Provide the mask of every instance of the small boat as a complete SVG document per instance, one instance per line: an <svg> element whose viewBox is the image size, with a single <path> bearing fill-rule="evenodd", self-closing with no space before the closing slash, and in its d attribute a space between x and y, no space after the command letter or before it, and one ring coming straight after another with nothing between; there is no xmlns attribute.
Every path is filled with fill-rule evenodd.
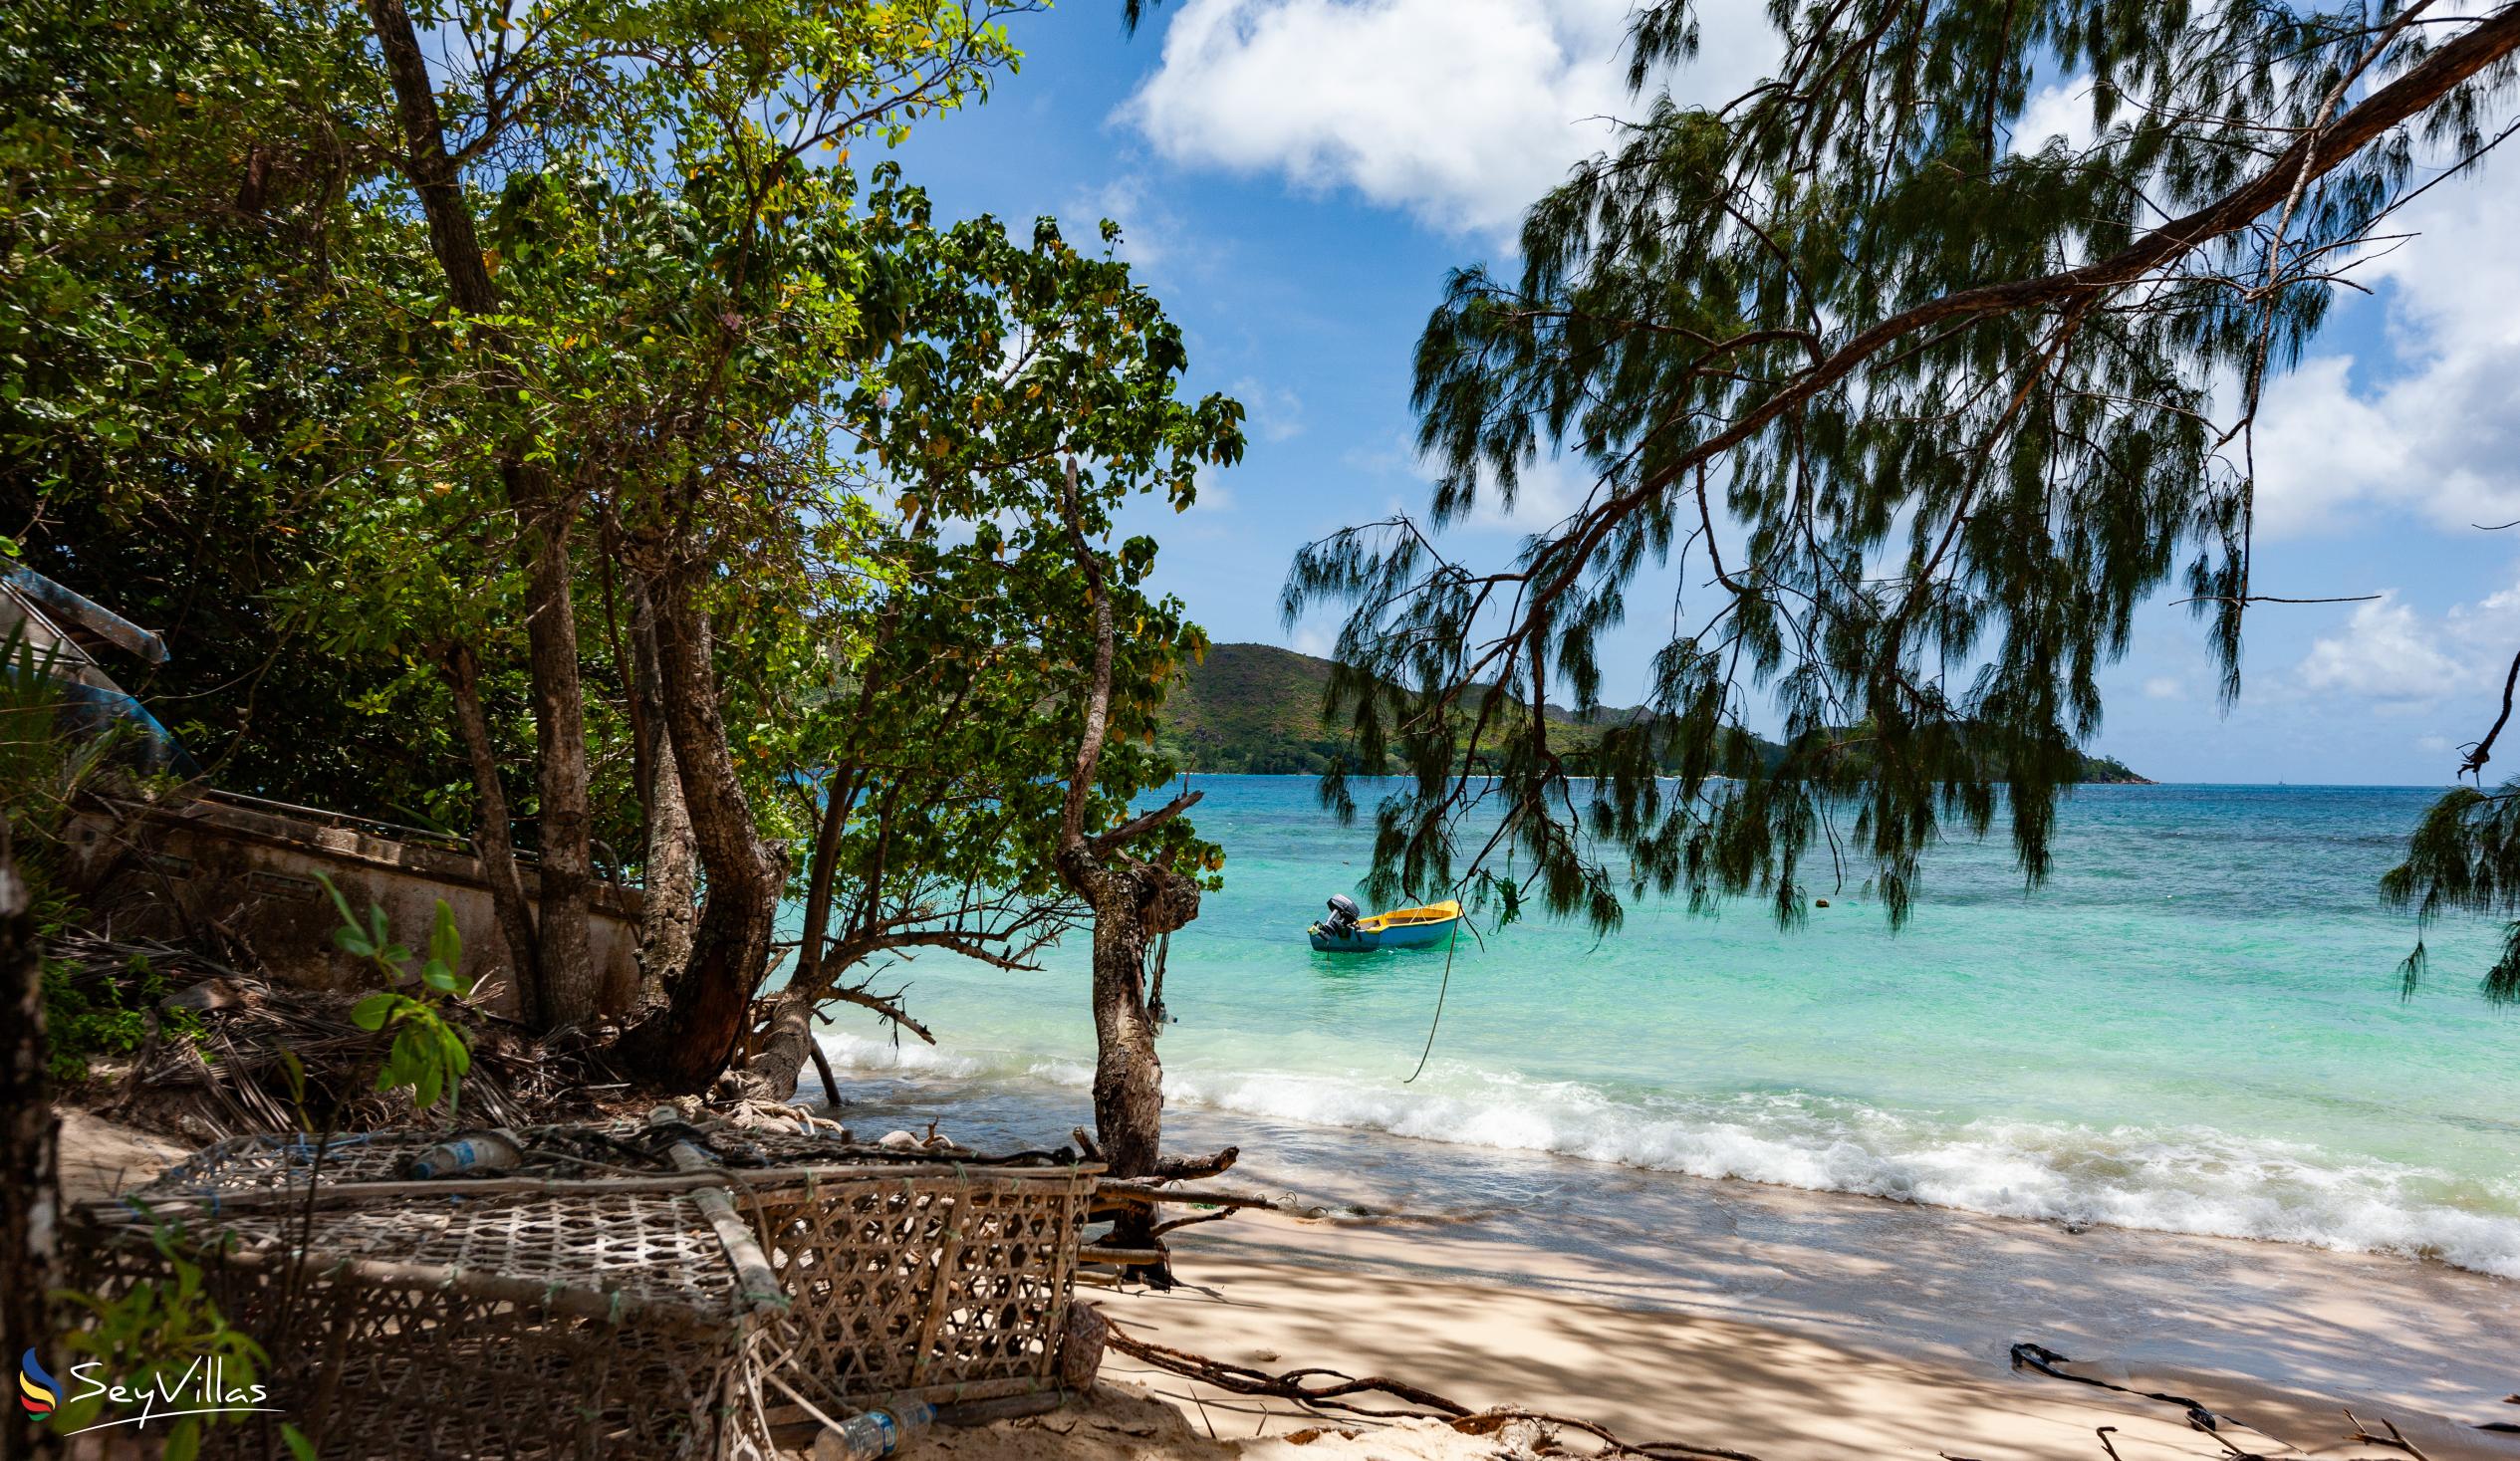
<svg viewBox="0 0 2520 1461"><path fill-rule="evenodd" d="M1431 944L1447 939L1462 913L1458 901L1447 900L1429 905L1395 909L1360 919L1357 903L1343 895L1329 898L1330 916L1307 929L1313 950L1325 952L1360 952Z"/></svg>

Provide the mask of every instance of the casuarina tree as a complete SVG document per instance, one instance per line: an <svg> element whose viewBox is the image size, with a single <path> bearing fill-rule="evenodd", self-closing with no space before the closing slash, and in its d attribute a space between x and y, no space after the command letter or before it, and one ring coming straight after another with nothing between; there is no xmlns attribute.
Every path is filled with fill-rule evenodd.
<svg viewBox="0 0 2520 1461"><path fill-rule="evenodd" d="M1693 7L1663 0L1639 11L1630 41L1638 116L1528 212L1516 270L1455 273L1416 348L1419 442L1439 474L1428 509L1343 530L1300 554L1284 596L1287 613L1343 609L1332 701L1366 764L1406 773L1380 809L1374 882L1386 894L1465 885L1510 917L1530 902L1610 928L1635 894L1761 895L1790 923L1820 878L1869 878L1893 923L1907 912L1922 851L1946 830L2007 828L2025 877L2046 875L2055 808L2103 711L2098 672L2126 650L2137 607L2165 592L2189 605L2234 696L2248 615L2322 591L2269 582L2253 565L2254 423L2264 384L2317 329L2341 277L2412 194L2467 168L2502 136L2520 10L2387 3L2318 9L2127 0L1811 0L1775 8L1782 53L1774 73L1720 106L1682 106L1662 86L1695 45ZM1553 457L1578 475L1571 505L1505 563L1459 561L1436 535L1472 511L1523 506L1534 464ZM1647 701L1572 764L1559 720L1516 708L1567 701L1578 718L1602 717L1605 644L1632 616L1655 624ZM2032 88L2053 81L2090 100L2088 138L2019 135Z"/></svg>

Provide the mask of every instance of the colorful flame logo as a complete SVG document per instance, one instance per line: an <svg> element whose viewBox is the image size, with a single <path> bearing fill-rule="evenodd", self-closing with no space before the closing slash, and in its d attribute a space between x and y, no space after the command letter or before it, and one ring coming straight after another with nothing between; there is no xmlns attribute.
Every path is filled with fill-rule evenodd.
<svg viewBox="0 0 2520 1461"><path fill-rule="evenodd" d="M32 1416L41 1417L51 1414L59 1403L61 1394L58 1384L40 1363L33 1349L28 1348L22 1357L20 1383L22 1405Z"/></svg>

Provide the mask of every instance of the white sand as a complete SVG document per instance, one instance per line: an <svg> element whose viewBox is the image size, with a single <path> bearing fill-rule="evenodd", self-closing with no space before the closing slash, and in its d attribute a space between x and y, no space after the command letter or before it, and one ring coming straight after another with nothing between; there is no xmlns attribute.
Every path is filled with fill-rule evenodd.
<svg viewBox="0 0 2520 1461"><path fill-rule="evenodd" d="M1473 1406L1507 1406L1584 1418L1634 1441L1683 1440L1782 1461L1852 1457L2107 1459L2095 1431L2107 1425L2122 1461L2231 1456L2167 1405L2011 1370L2005 1354L2013 1339L2035 1339L2078 1359L2077 1372L2195 1398L2219 1414L2238 1449L2265 1456L2389 1457L2406 1454L2348 1440L2343 1408L2395 1422L2429 1461L2520 1461L2520 1438L2475 1431L2469 1422L2520 1418L2499 1396L2520 1386L2520 1285L2404 1260L2112 1230L2082 1233L1861 1199L1725 1183L1640 1190L1632 1202L1591 1202L1542 1249L1520 1222L1357 1225L1247 1215L1178 1234L1185 1287L1168 1294L1091 1290L1113 1320L1148 1340L1274 1371L1310 1365L1391 1376ZM1328 1419L1225 1394L1114 1353L1092 1404L1022 1421L938 1434L929 1450L961 1461L1447 1461L1546 1454L1546 1433L1527 1427L1467 1436L1440 1422ZM171 1145L74 1111L65 1117L63 1179L73 1201L136 1184L182 1153Z"/></svg>

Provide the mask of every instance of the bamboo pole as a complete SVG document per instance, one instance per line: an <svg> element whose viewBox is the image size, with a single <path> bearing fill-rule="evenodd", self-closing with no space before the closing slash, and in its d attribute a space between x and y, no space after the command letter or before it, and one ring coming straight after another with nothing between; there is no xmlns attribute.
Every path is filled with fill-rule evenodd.
<svg viewBox="0 0 2520 1461"><path fill-rule="evenodd" d="M1084 1163L1069 1167L955 1169L943 1164L824 1164L754 1169L715 1169L597 1179L504 1178L400 1180L320 1184L311 1196L316 1206L406 1197L454 1198L533 1195L553 1196L679 1192L712 1186L767 1189L826 1183L926 1178L1010 1183L1100 1174L1101 1164ZM304 1188L281 1187L264 1191L150 1198L144 1206L149 1214L181 1210L242 1211L301 1207L311 1200ZM82 1210L108 1223L134 1210L135 1198L110 1198L81 1203Z"/></svg>
<svg viewBox="0 0 2520 1461"><path fill-rule="evenodd" d="M692 1195L709 1220L737 1275L740 1295L751 1308L789 1309L791 1301L751 1228L737 1212L723 1184L700 1187ZM675 1140L668 1149L671 1160L682 1174L704 1173L723 1181L725 1173L708 1162L688 1140ZM680 1120L679 1113L669 1106L661 1106L650 1112L651 1127Z"/></svg>

